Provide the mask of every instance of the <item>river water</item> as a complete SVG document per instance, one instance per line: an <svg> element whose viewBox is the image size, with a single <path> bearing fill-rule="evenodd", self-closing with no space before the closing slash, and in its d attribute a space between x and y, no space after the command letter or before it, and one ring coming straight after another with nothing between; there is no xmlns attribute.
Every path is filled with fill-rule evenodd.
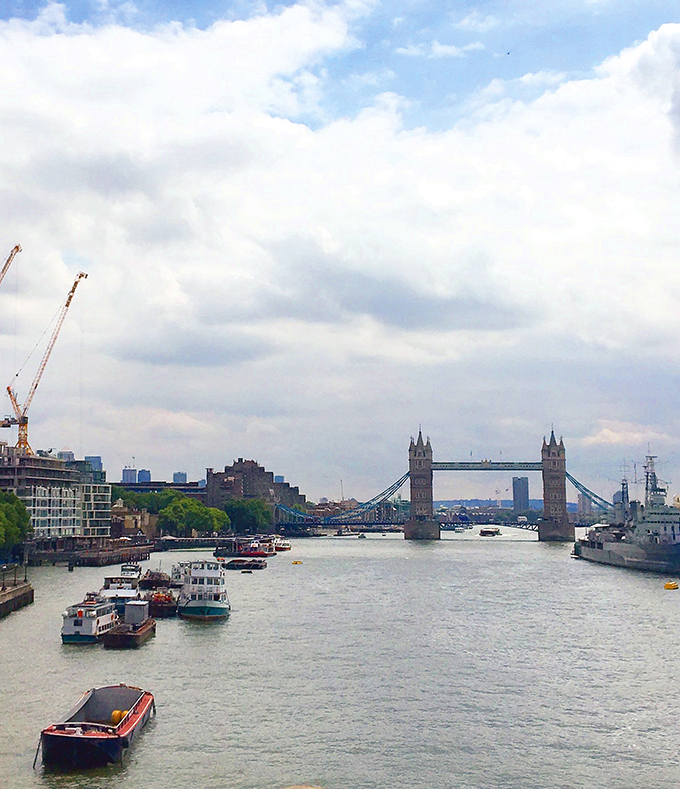
<svg viewBox="0 0 680 789"><path fill-rule="evenodd" d="M229 575L232 616L223 624L159 620L156 637L138 650L116 651L60 644L61 610L101 584L106 568L43 567L29 570L37 602L0 622L0 788L5 789L91 789L115 786L142 789L277 789L302 782L332 789L496 788L668 787L680 781L678 746L680 592L665 591L665 577L600 566L570 559L570 545L537 544L535 535L505 528L503 537L446 533L439 543L405 542L400 535L293 540L293 551L271 559L266 571ZM41 728L60 717L88 687L122 682L153 691L158 712L121 766L78 774L59 774L31 767ZM210 553L156 553L144 566L169 570L173 562Z"/></svg>

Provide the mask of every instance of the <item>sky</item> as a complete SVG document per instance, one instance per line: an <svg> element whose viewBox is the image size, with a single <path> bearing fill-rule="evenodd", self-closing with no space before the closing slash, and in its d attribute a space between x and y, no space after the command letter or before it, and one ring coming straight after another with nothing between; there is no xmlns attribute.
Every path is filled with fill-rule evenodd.
<svg viewBox="0 0 680 789"><path fill-rule="evenodd" d="M314 499L341 495L369 499L405 473L409 440L420 428L431 438L435 460L539 460L543 435L563 435L569 472L600 495L612 496L623 472L639 477L646 453L658 455L658 474L680 494L679 340L680 326L680 21L677 3L648 0L534 0L476 3L358 0L283 3L78 0L62 3L0 2L0 255L22 246L0 288L0 371L22 403L39 365L53 318L79 271L86 271L29 411L31 446L101 456L113 482L126 464L149 469L156 480L181 470L196 480L240 457L255 459ZM512 476L438 473L434 498L508 497ZM539 475L530 478L531 497L541 497Z"/></svg>

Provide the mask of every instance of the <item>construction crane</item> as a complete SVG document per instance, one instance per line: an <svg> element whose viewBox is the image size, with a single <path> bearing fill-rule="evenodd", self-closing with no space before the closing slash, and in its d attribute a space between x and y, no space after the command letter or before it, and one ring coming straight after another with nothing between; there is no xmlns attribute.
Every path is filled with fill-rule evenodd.
<svg viewBox="0 0 680 789"><path fill-rule="evenodd" d="M60 311L56 324L35 377L22 407L19 403L10 383L7 388L7 392L16 416L6 418L0 423L0 427L9 427L14 424L18 425L18 439L16 448L21 455L30 455L34 454L28 442L28 418L27 413L43 374L78 285L81 280L87 277L87 273L79 272Z"/></svg>
<svg viewBox="0 0 680 789"><path fill-rule="evenodd" d="M11 251L5 262L3 266L2 271L0 271L0 284L5 276L14 258L18 253L22 251L21 245L17 244Z"/></svg>

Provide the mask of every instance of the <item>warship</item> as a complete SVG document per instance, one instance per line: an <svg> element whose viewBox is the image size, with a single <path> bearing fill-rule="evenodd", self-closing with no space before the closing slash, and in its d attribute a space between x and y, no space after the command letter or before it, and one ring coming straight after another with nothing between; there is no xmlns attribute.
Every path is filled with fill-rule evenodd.
<svg viewBox="0 0 680 789"><path fill-rule="evenodd" d="M618 522L591 528L585 537L576 541L573 553L575 557L594 562L640 570L663 572L680 572L680 509L666 504L667 489L658 480L655 468L656 456L647 455L645 466L645 503L629 500L628 484L625 478L622 484L621 500L614 509Z"/></svg>

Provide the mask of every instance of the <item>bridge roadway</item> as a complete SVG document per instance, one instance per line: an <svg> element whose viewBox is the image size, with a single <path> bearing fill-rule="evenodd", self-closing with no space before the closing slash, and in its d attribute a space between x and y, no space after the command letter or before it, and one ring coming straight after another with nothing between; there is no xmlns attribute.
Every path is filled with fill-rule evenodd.
<svg viewBox="0 0 680 789"><path fill-rule="evenodd" d="M520 462L514 461L510 462L482 460L484 461L454 462L440 462L432 461L432 471L538 471L542 471L542 462Z"/></svg>

